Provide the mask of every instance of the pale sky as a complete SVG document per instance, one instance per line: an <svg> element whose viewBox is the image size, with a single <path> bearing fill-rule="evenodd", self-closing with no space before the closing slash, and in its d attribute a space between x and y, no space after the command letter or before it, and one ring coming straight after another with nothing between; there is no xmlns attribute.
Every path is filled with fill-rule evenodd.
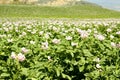
<svg viewBox="0 0 120 80"><path fill-rule="evenodd" d="M92 2L102 6L106 8L112 9L120 11L120 0L84 0L87 1Z"/></svg>

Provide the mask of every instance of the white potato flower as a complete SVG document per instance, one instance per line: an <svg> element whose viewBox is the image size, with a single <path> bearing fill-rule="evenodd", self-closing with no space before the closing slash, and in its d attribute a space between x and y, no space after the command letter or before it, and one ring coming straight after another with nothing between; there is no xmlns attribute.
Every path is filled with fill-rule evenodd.
<svg viewBox="0 0 120 80"><path fill-rule="evenodd" d="M100 64L96 64L96 68L99 68L97 69L101 68Z"/></svg>
<svg viewBox="0 0 120 80"><path fill-rule="evenodd" d="M90 34L86 31L82 31L80 34L81 38L87 38L89 35Z"/></svg>
<svg viewBox="0 0 120 80"><path fill-rule="evenodd" d="M6 40L10 43L13 42L13 39L8 39Z"/></svg>
<svg viewBox="0 0 120 80"><path fill-rule="evenodd" d="M51 41L55 44L59 44L60 43L60 39L56 39L56 38Z"/></svg>
<svg viewBox="0 0 120 80"><path fill-rule="evenodd" d="M27 33L26 32L22 32L22 36L25 36Z"/></svg>
<svg viewBox="0 0 120 80"><path fill-rule="evenodd" d="M117 45L118 48L120 48L120 41Z"/></svg>
<svg viewBox="0 0 120 80"><path fill-rule="evenodd" d="M71 46L77 46L79 44L74 42L73 42L72 41Z"/></svg>
<svg viewBox="0 0 120 80"><path fill-rule="evenodd" d="M115 33L119 35L120 35L120 31L119 31L117 32Z"/></svg>
<svg viewBox="0 0 120 80"><path fill-rule="evenodd" d="M66 36L66 38L64 39L68 40L72 40L72 37L70 36Z"/></svg>
<svg viewBox="0 0 120 80"><path fill-rule="evenodd" d="M35 41L29 41L31 42L29 43L34 45L35 43Z"/></svg>
<svg viewBox="0 0 120 80"><path fill-rule="evenodd" d="M40 31L39 34L39 35L43 35L44 31Z"/></svg>
<svg viewBox="0 0 120 80"><path fill-rule="evenodd" d="M18 58L17 57L15 53L16 52L12 52L11 54L11 58L14 59Z"/></svg>
<svg viewBox="0 0 120 80"><path fill-rule="evenodd" d="M47 39L51 38L50 37L49 34L45 34L44 38L45 37Z"/></svg>
<svg viewBox="0 0 120 80"><path fill-rule="evenodd" d="M96 58L92 61L99 62L100 62L100 58Z"/></svg>
<svg viewBox="0 0 120 80"><path fill-rule="evenodd" d="M94 36L101 41L102 41L106 38L102 35L101 34Z"/></svg>
<svg viewBox="0 0 120 80"><path fill-rule="evenodd" d="M30 51L24 47L21 48L22 53L28 53Z"/></svg>
<svg viewBox="0 0 120 80"><path fill-rule="evenodd" d="M114 47L116 47L116 43L112 42L111 41L111 46Z"/></svg>
<svg viewBox="0 0 120 80"><path fill-rule="evenodd" d="M50 55L49 57L48 55L48 59L51 59Z"/></svg>
<svg viewBox="0 0 120 80"><path fill-rule="evenodd" d="M47 40L46 42L43 42L41 48L46 50L47 49L49 48Z"/></svg>
<svg viewBox="0 0 120 80"><path fill-rule="evenodd" d="M17 59L21 62L25 60L26 59L24 54L20 53L17 55Z"/></svg>
<svg viewBox="0 0 120 80"><path fill-rule="evenodd" d="M30 33L33 34L34 34L38 31L36 30L34 30Z"/></svg>
<svg viewBox="0 0 120 80"><path fill-rule="evenodd" d="M110 38L113 39L115 37L112 35L110 35Z"/></svg>
<svg viewBox="0 0 120 80"><path fill-rule="evenodd" d="M105 31L110 32L113 30L110 28L109 28Z"/></svg>

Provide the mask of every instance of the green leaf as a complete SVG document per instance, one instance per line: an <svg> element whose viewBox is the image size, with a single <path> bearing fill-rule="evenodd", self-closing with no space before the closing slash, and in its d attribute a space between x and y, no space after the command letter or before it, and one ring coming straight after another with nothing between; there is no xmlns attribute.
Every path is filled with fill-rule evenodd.
<svg viewBox="0 0 120 80"><path fill-rule="evenodd" d="M69 71L73 71L74 69L72 65L69 70Z"/></svg>
<svg viewBox="0 0 120 80"><path fill-rule="evenodd" d="M84 56L90 57L93 56L88 49L83 49Z"/></svg>
<svg viewBox="0 0 120 80"><path fill-rule="evenodd" d="M24 75L28 76L29 72L28 73L28 68L22 68L21 70L23 71L21 73Z"/></svg>
<svg viewBox="0 0 120 80"><path fill-rule="evenodd" d="M0 66L0 70L3 70L3 67Z"/></svg>
<svg viewBox="0 0 120 80"><path fill-rule="evenodd" d="M63 73L62 72L62 77L69 80L72 80L71 77Z"/></svg>
<svg viewBox="0 0 120 80"><path fill-rule="evenodd" d="M70 53L72 57L74 57L74 53L70 52L72 53Z"/></svg>
<svg viewBox="0 0 120 80"><path fill-rule="evenodd" d="M0 55L5 55L5 52L1 52Z"/></svg>
<svg viewBox="0 0 120 80"><path fill-rule="evenodd" d="M79 58L81 59L80 62L83 66L85 63L85 58L83 57Z"/></svg>
<svg viewBox="0 0 120 80"><path fill-rule="evenodd" d="M11 75L7 73L3 73L2 72L1 77L9 77Z"/></svg>
<svg viewBox="0 0 120 80"><path fill-rule="evenodd" d="M41 79L46 75L40 74L39 77Z"/></svg>
<svg viewBox="0 0 120 80"><path fill-rule="evenodd" d="M36 80L38 79L32 78L32 80Z"/></svg>
<svg viewBox="0 0 120 80"><path fill-rule="evenodd" d="M55 70L58 77L60 76L60 72L59 69L56 68Z"/></svg>
<svg viewBox="0 0 120 80"><path fill-rule="evenodd" d="M79 67L79 71L82 72L84 70L84 66L80 66L82 67Z"/></svg>
<svg viewBox="0 0 120 80"><path fill-rule="evenodd" d="M63 60L66 62L64 63L68 63L66 64L70 63L70 60L68 59Z"/></svg>
<svg viewBox="0 0 120 80"><path fill-rule="evenodd" d="M111 45L107 43L104 43L104 44L106 47L111 48Z"/></svg>
<svg viewBox="0 0 120 80"><path fill-rule="evenodd" d="M100 43L99 46L102 51L103 49L104 51L105 47L104 45Z"/></svg>

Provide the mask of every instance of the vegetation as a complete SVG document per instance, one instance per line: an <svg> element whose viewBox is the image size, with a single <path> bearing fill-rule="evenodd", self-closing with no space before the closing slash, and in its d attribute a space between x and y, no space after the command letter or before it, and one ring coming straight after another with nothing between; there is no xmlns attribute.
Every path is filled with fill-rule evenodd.
<svg viewBox="0 0 120 80"><path fill-rule="evenodd" d="M120 78L120 24L120 20L116 18L119 18L120 12L115 11L102 8L102 7L94 4L83 2L78 2L71 5L71 3L66 5L58 6L52 6L30 5L22 5L12 4L0 5L0 62L0 80L119 80ZM95 20L97 21L91 21L91 19L95 19L102 18L101 21ZM103 18L115 18L114 20L109 19L106 21L103 20ZM89 19L89 21L85 20L79 21L79 19ZM46 3L42 0L40 0L44 3ZM53 19L47 19L51 17ZM68 19L62 19L64 18L70 18ZM16 1L18 0L13 0Z"/></svg>
<svg viewBox="0 0 120 80"><path fill-rule="evenodd" d="M1 21L0 24L0 42L1 40L0 47L0 80L119 80L120 78L120 25L120 21L101 21L87 22L71 21L71 22L51 20L42 22L38 21L30 20L32 21L17 21L13 22L9 21Z"/></svg>
<svg viewBox="0 0 120 80"><path fill-rule="evenodd" d="M96 5L90 4L81 3L81 4L74 5L70 6L71 5L59 6L45 6L29 5L0 5L0 17L3 18L12 18L10 17L19 18L26 18L24 17L29 18L120 18L120 12L110 10L102 8L102 7Z"/></svg>

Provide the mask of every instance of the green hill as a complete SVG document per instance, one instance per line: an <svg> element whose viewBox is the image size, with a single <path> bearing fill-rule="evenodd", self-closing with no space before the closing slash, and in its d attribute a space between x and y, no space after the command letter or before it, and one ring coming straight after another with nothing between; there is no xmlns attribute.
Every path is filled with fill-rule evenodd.
<svg viewBox="0 0 120 80"><path fill-rule="evenodd" d="M36 5L0 5L0 18L12 18L10 17L17 18L120 18L120 12L115 11L102 8L103 7L94 4L83 2L76 2L78 3L74 3L74 5L70 5L70 4L62 6L42 6L38 5L40 6Z"/></svg>

